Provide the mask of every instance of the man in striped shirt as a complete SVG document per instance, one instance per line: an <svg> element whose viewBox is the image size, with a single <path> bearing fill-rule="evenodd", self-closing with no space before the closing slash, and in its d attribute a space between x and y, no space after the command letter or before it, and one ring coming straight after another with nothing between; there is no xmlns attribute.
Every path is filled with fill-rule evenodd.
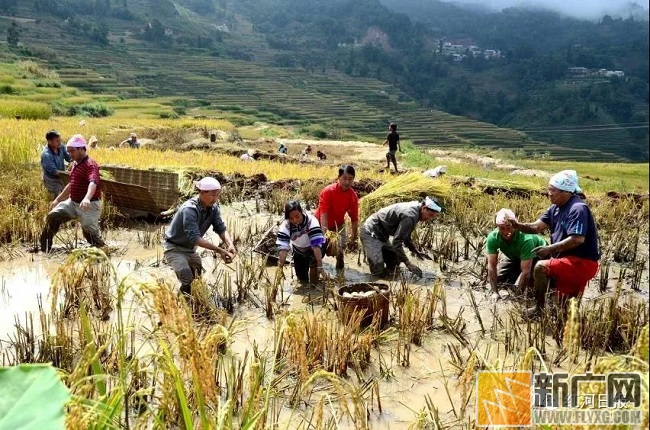
<svg viewBox="0 0 650 430"><path fill-rule="evenodd" d="M68 141L67 148L74 162L70 175L69 182L60 194L51 203L45 226L40 238L40 247L42 252L49 252L52 247L54 237L63 223L73 219L79 219L84 237L92 246L101 247L105 245L100 233L99 222L101 211L101 197L99 167L96 162L87 156L87 144L82 135L76 134Z"/></svg>

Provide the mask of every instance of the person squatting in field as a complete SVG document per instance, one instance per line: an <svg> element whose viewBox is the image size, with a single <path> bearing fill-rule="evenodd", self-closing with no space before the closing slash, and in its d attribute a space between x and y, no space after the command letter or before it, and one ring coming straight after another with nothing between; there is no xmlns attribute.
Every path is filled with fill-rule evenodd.
<svg viewBox="0 0 650 430"><path fill-rule="evenodd" d="M327 279L322 260L325 239L318 219L304 210L298 201L292 200L286 203L284 213L284 221L280 224L276 241L279 256L278 267L281 272L289 252L292 251L295 274L300 282L317 283L319 275Z"/></svg>
<svg viewBox="0 0 650 430"><path fill-rule="evenodd" d="M518 231L537 234L549 229L551 233L551 245L538 246L533 251L540 260L534 268L534 278L536 306L526 310L526 315L532 317L539 316L544 307L550 279L563 305L571 297L581 297L587 284L597 273L600 256L597 227L589 207L577 194L581 192L576 172L572 170L564 170L551 177L548 186L548 195L552 204L537 221L527 224L521 223L514 219L508 219L508 224Z"/></svg>
<svg viewBox="0 0 650 430"><path fill-rule="evenodd" d="M516 220L515 212L504 208L497 212L495 221L497 228L491 231L486 238L485 252L487 257L488 279L492 293L499 297L499 284L514 284L518 294L524 294L527 288L532 290L533 284L532 270L538 260L533 250L541 246L547 245L546 241L542 236L535 234L529 234L516 231L505 219ZM501 254L501 260L499 263L499 250Z"/></svg>
<svg viewBox="0 0 650 430"><path fill-rule="evenodd" d="M345 214L349 216L351 221L350 244L355 246L358 234L359 210L358 206L359 202L358 195L352 187L356 173L354 167L350 165L343 165L339 167L337 181L327 186L320 192L319 197L318 207L314 215L319 221L322 230L324 234L330 231L337 233L338 237L338 252L336 256L336 269L344 269L344 255L348 240L345 222ZM328 242L323 249L328 250Z"/></svg>
<svg viewBox="0 0 650 430"><path fill-rule="evenodd" d="M163 243L164 259L172 268L181 284L180 291L185 297L191 297L191 285L194 279L200 276L203 271L201 258L196 250L199 246L220 255L226 263L230 263L236 255L237 251L222 219L219 206L217 202L222 189L220 183L212 177L206 177L194 183L198 191L198 195L184 202L174 216L165 233ZM225 245L225 249L214 244L203 237L211 226Z"/></svg>
<svg viewBox="0 0 650 430"><path fill-rule="evenodd" d="M417 250L411 239L411 235L420 221L427 221L436 217L442 210L435 199L427 197L422 202L417 201L394 204L383 208L368 217L360 230L360 237L372 275L381 277L392 276L395 269L403 262L409 270L418 277L422 277L422 270L408 259L404 250L404 245L419 259L428 257ZM392 243L388 240L392 236Z"/></svg>
<svg viewBox="0 0 650 430"><path fill-rule="evenodd" d="M53 244L53 239L62 224L73 219L79 219L84 237L92 246L101 247L105 245L100 233L99 221L101 213L101 193L99 165L87 155L87 144L82 135L76 134L67 143L67 148L74 163L70 172L69 182L56 198L50 203L50 211L47 216L45 226L40 238L40 248L42 252L49 252Z"/></svg>

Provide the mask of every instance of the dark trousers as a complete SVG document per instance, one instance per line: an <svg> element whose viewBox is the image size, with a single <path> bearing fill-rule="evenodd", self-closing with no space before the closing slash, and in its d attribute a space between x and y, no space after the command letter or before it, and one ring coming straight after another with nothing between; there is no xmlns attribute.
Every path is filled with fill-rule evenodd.
<svg viewBox="0 0 650 430"><path fill-rule="evenodd" d="M514 285L517 281L518 278L521 273L521 260L517 259L510 259L502 254L500 261L497 267L497 282L500 284L509 284ZM533 271L538 259L533 259L531 270L529 277L528 284L526 284L532 288L534 284Z"/></svg>
<svg viewBox="0 0 650 430"><path fill-rule="evenodd" d="M306 251L299 251L293 246L293 261L295 273L298 280L309 282L309 268L316 268L316 260L314 255L313 248L310 248Z"/></svg>

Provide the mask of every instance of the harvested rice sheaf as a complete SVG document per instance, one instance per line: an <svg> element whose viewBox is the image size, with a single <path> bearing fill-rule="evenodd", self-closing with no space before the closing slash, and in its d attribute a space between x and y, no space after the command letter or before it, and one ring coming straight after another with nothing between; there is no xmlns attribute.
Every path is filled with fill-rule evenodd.
<svg viewBox="0 0 650 430"><path fill-rule="evenodd" d="M526 352L521 359L518 365L518 370L524 370L522 371L528 370L528 371L532 370L533 361L536 354L536 348L534 347L529 347Z"/></svg>
<svg viewBox="0 0 650 430"><path fill-rule="evenodd" d="M380 187L360 200L360 214L362 219L365 219L373 213L382 208L396 203L420 200L426 196L435 197L440 200L443 206L449 199L452 189L448 181L442 178L432 178L425 176L418 172L415 172L399 176Z"/></svg>
<svg viewBox="0 0 650 430"><path fill-rule="evenodd" d="M330 256L334 256L338 255L339 251L339 234L335 231L329 230L325 233L325 237L328 245L326 251L326 255Z"/></svg>

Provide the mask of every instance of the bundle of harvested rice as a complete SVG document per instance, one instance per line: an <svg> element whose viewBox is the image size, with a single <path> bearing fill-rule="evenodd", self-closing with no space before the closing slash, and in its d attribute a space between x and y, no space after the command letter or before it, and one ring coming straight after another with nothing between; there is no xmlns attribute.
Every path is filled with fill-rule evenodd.
<svg viewBox="0 0 650 430"><path fill-rule="evenodd" d="M328 256L337 256L339 252L339 234L335 231L329 230L325 233L325 237L327 245L324 253Z"/></svg>
<svg viewBox="0 0 650 430"><path fill-rule="evenodd" d="M383 185L360 200L360 213L361 219L365 219L373 213L386 206L396 203L423 199L426 196L437 197L444 207L446 201L448 201L451 194L451 184L444 178L432 178L425 176L418 172L415 172L399 176Z"/></svg>

